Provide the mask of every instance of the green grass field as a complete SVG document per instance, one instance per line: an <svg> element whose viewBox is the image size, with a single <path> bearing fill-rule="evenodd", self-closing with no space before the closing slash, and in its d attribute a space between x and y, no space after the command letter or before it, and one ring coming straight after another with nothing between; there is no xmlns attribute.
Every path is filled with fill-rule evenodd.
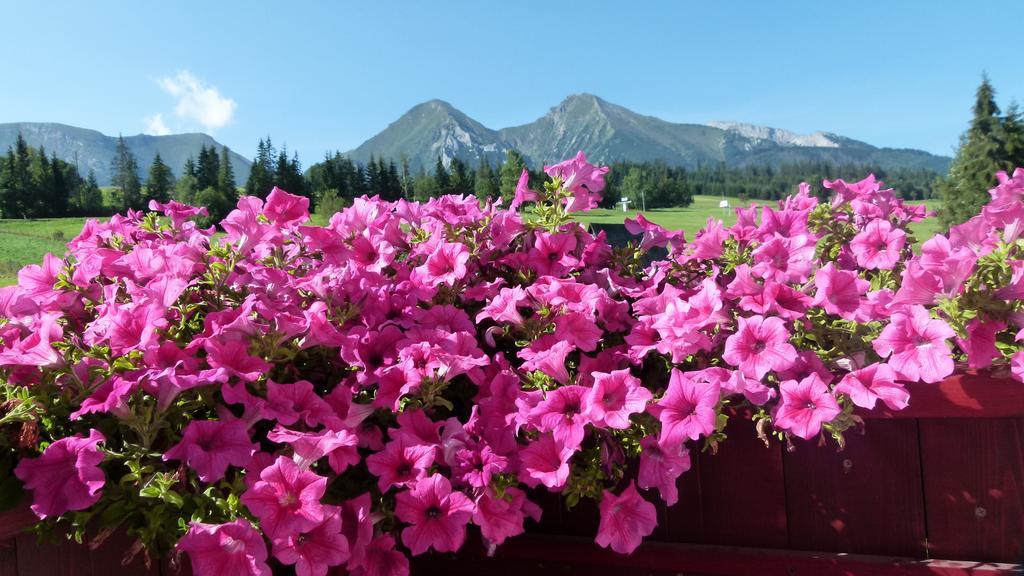
<svg viewBox="0 0 1024 576"><path fill-rule="evenodd" d="M0 286L13 284L16 280L17 271L24 265L41 262L47 251L62 256L67 241L78 235L84 224L86 218L60 218L56 219L22 220L0 220ZM727 198L731 208L724 210L719 207L720 197L696 196L692 205L686 208L657 209L646 211L645 217L669 229L681 229L687 231L687 239L692 239L695 232L703 227L709 217L721 219L727 226L735 222L734 208L747 206L756 203L763 204L767 202L750 201L745 203L736 198ZM636 213L635 209L624 213L620 210L598 209L577 216L581 222L608 223L622 223L625 217L633 217ZM912 226L919 243L938 232L938 222L933 218ZM313 223L323 225L328 219L322 215L313 215ZM925 201L931 210L937 208L937 201Z"/></svg>

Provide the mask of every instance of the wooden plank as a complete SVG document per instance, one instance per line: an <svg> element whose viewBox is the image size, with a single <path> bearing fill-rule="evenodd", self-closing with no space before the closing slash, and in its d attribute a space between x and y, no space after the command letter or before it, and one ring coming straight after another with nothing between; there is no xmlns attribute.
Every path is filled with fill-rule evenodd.
<svg viewBox="0 0 1024 576"><path fill-rule="evenodd" d="M659 515L659 522L665 523L651 538L658 541L681 543L701 543L703 536L702 505L700 481L700 459L697 453L697 448L691 448L691 469L683 474L677 481L677 487L679 498L678 502L671 507L659 506L659 511L664 509L664 515ZM660 503L660 498L656 496L651 496Z"/></svg>
<svg viewBox="0 0 1024 576"><path fill-rule="evenodd" d="M911 420L879 420L868 423L863 434L851 430L846 435L846 447L841 453L832 446L819 447L812 441L795 441L795 450L784 455L790 549L904 556L923 559L927 557L924 509L916 422Z"/></svg>
<svg viewBox="0 0 1024 576"><path fill-rule="evenodd" d="M7 541L0 541L0 576L18 576L17 557L17 552L15 544L12 539Z"/></svg>
<svg viewBox="0 0 1024 576"><path fill-rule="evenodd" d="M934 556L954 558L970 558L989 561L1019 561L1024 555L1024 430L1024 418L1005 419L925 420L920 421L921 445L929 543Z"/></svg>
<svg viewBox="0 0 1024 576"><path fill-rule="evenodd" d="M735 546L753 546L769 548L786 548L788 544L785 491L781 445L775 441L768 448L758 439L752 422L740 416L732 417L726 429L727 440L721 444L717 454L699 453L698 462L701 504L702 542L706 544L719 544Z"/></svg>
<svg viewBox="0 0 1024 576"><path fill-rule="evenodd" d="M576 538L549 536L523 536L512 540L500 547L493 558L487 558L478 553L451 555L428 555L413 559L412 572L418 576L455 576L484 574L498 576L529 574L533 576L600 576L684 574L688 576L736 576L740 575L779 576L809 575L820 576L933 576L1006 575L1019 573L1022 568L1019 564L989 564L978 562L925 561L895 557L816 553L701 545L646 543L628 557L596 546L592 541Z"/></svg>
<svg viewBox="0 0 1024 576"><path fill-rule="evenodd" d="M41 544L35 535L22 533L16 537L18 570L19 576L91 576L93 572L89 551L86 547L76 545L58 536Z"/></svg>
<svg viewBox="0 0 1024 576"><path fill-rule="evenodd" d="M4 512L0 512L0 542L12 538L35 523L38 519L26 504Z"/></svg>
<svg viewBox="0 0 1024 576"><path fill-rule="evenodd" d="M858 414L867 419L890 418L995 418L1024 416L1024 385L1006 375L972 371L953 375L937 384L913 383L906 385L910 395L910 404L905 410L892 411L879 402L874 411L858 410Z"/></svg>

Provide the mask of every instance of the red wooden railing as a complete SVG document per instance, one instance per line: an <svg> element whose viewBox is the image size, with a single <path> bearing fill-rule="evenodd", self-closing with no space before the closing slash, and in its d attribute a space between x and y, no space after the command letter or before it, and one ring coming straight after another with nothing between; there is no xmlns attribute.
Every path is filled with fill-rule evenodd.
<svg viewBox="0 0 1024 576"><path fill-rule="evenodd" d="M800 441L791 452L777 442L766 448L755 436L750 421L734 419L717 455L697 454L692 470L680 479L680 503L669 509L659 508L660 525L651 539L630 556L619 556L591 543L597 524L597 508L583 505L566 512L555 496L543 496L544 519L527 534L504 544L491 559L476 545L454 555L428 555L414 560L412 574L584 574L591 576L634 574L734 575L901 574L1016 574L1024 557L1024 384L1002 377L966 372L936 385L912 385L910 408L893 414L884 409L862 414L868 421L863 433L848 432L845 451ZM125 569L118 563L126 543L115 541L93 550L64 543L39 547L30 535L15 535L32 517L23 510L0 515L0 570L0 576L143 574L159 574L160 568L146 570L140 561Z"/></svg>

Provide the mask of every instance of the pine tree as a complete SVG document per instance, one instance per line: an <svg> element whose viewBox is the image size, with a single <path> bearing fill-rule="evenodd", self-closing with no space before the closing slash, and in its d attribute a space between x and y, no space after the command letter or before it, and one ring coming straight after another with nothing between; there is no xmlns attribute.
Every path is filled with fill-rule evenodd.
<svg viewBox="0 0 1024 576"><path fill-rule="evenodd" d="M78 196L79 197L78 208L81 215L97 215L103 210L103 200L102 191L98 185L94 170L90 169L86 180L80 186Z"/></svg>
<svg viewBox="0 0 1024 576"><path fill-rule="evenodd" d="M218 178L220 171L220 158L217 150L215 146L207 147L203 144L199 154L196 169L196 177L199 189L211 188L216 188L218 184Z"/></svg>
<svg viewBox="0 0 1024 576"><path fill-rule="evenodd" d="M451 178L444 164L441 156L438 156L434 171L434 175L436 195L445 195L451 193Z"/></svg>
<svg viewBox="0 0 1024 576"><path fill-rule="evenodd" d="M155 200L162 203L169 201L174 185L174 176L170 169L163 161L159 153L157 153L149 169L148 176L145 185L144 203L148 205L149 200Z"/></svg>
<svg viewBox="0 0 1024 576"><path fill-rule="evenodd" d="M221 147L221 155L219 163L219 170L217 178L217 187L224 195L229 196L233 199L232 204L237 198L237 187L234 172L230 160L230 150L226 147Z"/></svg>
<svg viewBox="0 0 1024 576"><path fill-rule="evenodd" d="M959 148L951 166L948 177L938 186L943 205L939 212L940 220L945 227L963 222L974 215L989 199L988 190L996 185L996 172L1010 170L1024 162L1020 144L1022 139L1019 114L1014 106L1003 118L995 100L995 92L986 75L977 91L970 128L961 136Z"/></svg>
<svg viewBox="0 0 1024 576"><path fill-rule="evenodd" d="M141 185L138 174L138 166L134 155L127 147L122 136L118 136L114 157L111 162L111 171L113 175L113 185L117 190L122 210L135 209L140 208L140 197Z"/></svg>
<svg viewBox="0 0 1024 576"><path fill-rule="evenodd" d="M485 157L481 157L479 166L475 173L474 192L478 199L483 200L490 198L492 199L498 197L498 188L495 177L494 171L490 163Z"/></svg>
<svg viewBox="0 0 1024 576"><path fill-rule="evenodd" d="M523 170L526 169L526 164L524 159L518 151L510 149L506 155L506 160L499 170L500 185L499 190L502 198L506 201L506 205L513 200L517 184Z"/></svg>

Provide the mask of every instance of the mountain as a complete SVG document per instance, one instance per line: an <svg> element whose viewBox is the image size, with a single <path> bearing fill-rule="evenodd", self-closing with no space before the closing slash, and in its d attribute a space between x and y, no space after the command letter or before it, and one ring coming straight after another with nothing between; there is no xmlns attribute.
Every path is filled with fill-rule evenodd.
<svg viewBox="0 0 1024 576"><path fill-rule="evenodd" d="M9 146L13 146L20 131L28 144L35 147L43 146L48 153L68 162L77 163L83 178L92 168L100 185L109 185L111 181L110 163L115 153L117 138L92 130L54 123L0 123L0 153L5 153ZM125 143L137 159L140 170L140 178L145 179L149 167L157 152L178 177L188 157L197 157L201 146L223 148L221 144L208 135L200 133L187 133L163 136L139 135L124 137ZM251 162L243 156L229 151L236 181L242 183L248 178Z"/></svg>
<svg viewBox="0 0 1024 576"><path fill-rule="evenodd" d="M581 149L595 162L635 161L640 162L662 160L669 164L689 167L723 163L730 166L777 165L805 161L829 161L839 164L870 164L885 168L920 168L945 173L952 159L913 149L879 148L863 142L826 132L803 135L781 129L734 122L717 121L706 124L675 123L637 113L589 94L576 94L568 97L542 117L528 124L496 130L489 129L443 101L433 100L416 106L380 133L347 154L355 161L366 162L371 156L397 159L405 155L414 169L421 166L430 171L439 155L447 164L454 156L474 167L482 156L490 160L503 158L506 150L517 149L534 167L569 157Z"/></svg>
<svg viewBox="0 0 1024 576"><path fill-rule="evenodd" d="M445 101L435 99L417 105L382 131L348 154L354 160L365 163L372 158L382 157L398 161L404 153L413 167L423 166L432 169L439 155L447 166L453 158L458 158L476 168L481 157L495 164L504 159L508 148L497 132L486 127L467 116Z"/></svg>

